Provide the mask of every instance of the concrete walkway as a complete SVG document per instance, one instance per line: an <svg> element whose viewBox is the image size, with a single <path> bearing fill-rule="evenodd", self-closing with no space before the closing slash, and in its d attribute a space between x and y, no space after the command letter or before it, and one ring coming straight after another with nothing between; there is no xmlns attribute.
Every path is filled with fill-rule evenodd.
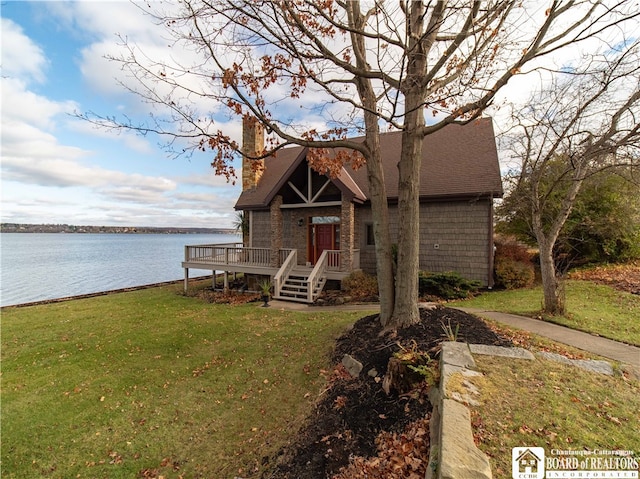
<svg viewBox="0 0 640 479"><path fill-rule="evenodd" d="M456 308L456 309L490 319L508 326L527 331L561 343L631 366L636 373L640 374L640 348L559 325L526 317L474 308ZM362 304L350 304L338 306L310 306L306 304L272 300L269 307L277 309L293 310L311 312L322 312L339 310L344 311L351 311L374 312L379 311L379 305L374 303Z"/></svg>
<svg viewBox="0 0 640 479"><path fill-rule="evenodd" d="M640 348L612 340L540 320L505 313L495 312L472 308L456 308L456 309L490 319L508 326L524 330L585 351L626 364L640 372Z"/></svg>

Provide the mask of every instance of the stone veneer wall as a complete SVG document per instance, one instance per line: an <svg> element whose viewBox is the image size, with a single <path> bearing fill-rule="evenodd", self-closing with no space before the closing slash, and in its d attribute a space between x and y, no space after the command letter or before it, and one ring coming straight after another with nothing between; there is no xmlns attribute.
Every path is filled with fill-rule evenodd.
<svg viewBox="0 0 640 479"><path fill-rule="evenodd" d="M341 248L343 251L341 261L342 262L341 266L343 270L350 271L352 268L353 261L352 250L353 248L357 249L358 245L354 242L355 232L355 211L354 204L349 200L343 198L341 208L341 219L340 240ZM352 249L347 245L353 245Z"/></svg>
<svg viewBox="0 0 640 479"><path fill-rule="evenodd" d="M282 247L283 249L283 216L280 207L283 201L282 196L276 195L272 201L270 207L270 222L271 230L270 234L271 242L270 246L271 248L271 267L278 267L279 263L279 252Z"/></svg>
<svg viewBox="0 0 640 479"><path fill-rule="evenodd" d="M476 201L458 201L423 203L420 210L420 269L433 272L455 271L470 279L480 280L484 286L491 285L493 237L491 237L493 216L491 200L483 199ZM360 232L361 269L372 274L376 271L374 246L366 246L366 224L372 222L371 212L370 208L358 208L356 213L357 221L356 227ZM390 206L390 214L392 241L397 242L397 206Z"/></svg>
<svg viewBox="0 0 640 479"><path fill-rule="evenodd" d="M253 247L272 248L272 242L271 238L273 234L281 234L282 241L281 248L293 248L298 249L298 264L303 265L307 262L308 228L308 222L310 217L315 216L336 216L341 217L341 207L335 205L335 207L283 209L279 209L282 219L282 225L280 233L273 227L271 219L273 212L268 210L260 211L253 211L253 220L252 243ZM341 226L341 243L344 241L345 237L342 231L342 224ZM298 226L299 220L302 220L302 226ZM358 248L356 242L354 248Z"/></svg>

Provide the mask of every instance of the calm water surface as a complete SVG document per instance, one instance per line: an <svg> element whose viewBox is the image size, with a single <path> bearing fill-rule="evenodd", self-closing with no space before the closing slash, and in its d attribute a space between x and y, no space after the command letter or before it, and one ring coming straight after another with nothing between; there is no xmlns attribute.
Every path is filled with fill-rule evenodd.
<svg viewBox="0 0 640 479"><path fill-rule="evenodd" d="M0 305L4 306L84 294L181 279L184 275L181 266L185 245L239 242L240 237L234 235L178 234L80 234L0 233ZM190 270L190 277L212 273L204 271Z"/></svg>

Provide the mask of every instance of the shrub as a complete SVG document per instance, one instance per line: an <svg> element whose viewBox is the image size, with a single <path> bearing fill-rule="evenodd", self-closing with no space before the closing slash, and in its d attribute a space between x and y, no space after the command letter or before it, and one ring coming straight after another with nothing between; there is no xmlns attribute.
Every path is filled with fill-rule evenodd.
<svg viewBox="0 0 640 479"><path fill-rule="evenodd" d="M528 287L534 284L535 276L535 271L532 259L532 254L528 251L527 247L510 238L500 238L496 240L496 247L494 263L495 286L507 289L514 289Z"/></svg>
<svg viewBox="0 0 640 479"><path fill-rule="evenodd" d="M448 300L453 299L464 299L469 297L478 291L481 285L480 281L469 280L454 272L435 273L419 272L419 294L435 296Z"/></svg>
<svg viewBox="0 0 640 479"><path fill-rule="evenodd" d="M378 295L378 287L377 278L362 271L354 271L342 280L342 287L348 295L358 298L364 298Z"/></svg>

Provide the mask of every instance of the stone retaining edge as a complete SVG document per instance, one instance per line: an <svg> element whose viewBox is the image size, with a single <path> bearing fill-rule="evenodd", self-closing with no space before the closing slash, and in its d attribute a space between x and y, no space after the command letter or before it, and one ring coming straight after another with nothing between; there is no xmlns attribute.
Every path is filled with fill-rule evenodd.
<svg viewBox="0 0 640 479"><path fill-rule="evenodd" d="M433 407L430 425L430 453L426 479L492 479L488 457L477 448L473 439L469 410L466 405L477 405L475 396L479 395L478 389L469 381L470 377L481 375L477 370L472 354L489 355L528 360L535 360L537 356L544 359L559 362L592 372L612 376L615 370L608 361L570 359L555 353L539 352L535 355L524 348L491 346L456 342L443 342L440 357L440 385L429 390L429 399Z"/></svg>
<svg viewBox="0 0 640 479"><path fill-rule="evenodd" d="M466 378L480 374L475 369L475 363L468 345L464 343L443 342L440 360L441 379L439 387L430 389L429 398L433 408L430 424L430 453L426 479L493 479L488 457L476 447L473 438L469 410L463 403L472 401L469 395L474 393L470 387L469 394L464 392L464 388L456 388L454 392L448 388L449 382L465 384Z"/></svg>

